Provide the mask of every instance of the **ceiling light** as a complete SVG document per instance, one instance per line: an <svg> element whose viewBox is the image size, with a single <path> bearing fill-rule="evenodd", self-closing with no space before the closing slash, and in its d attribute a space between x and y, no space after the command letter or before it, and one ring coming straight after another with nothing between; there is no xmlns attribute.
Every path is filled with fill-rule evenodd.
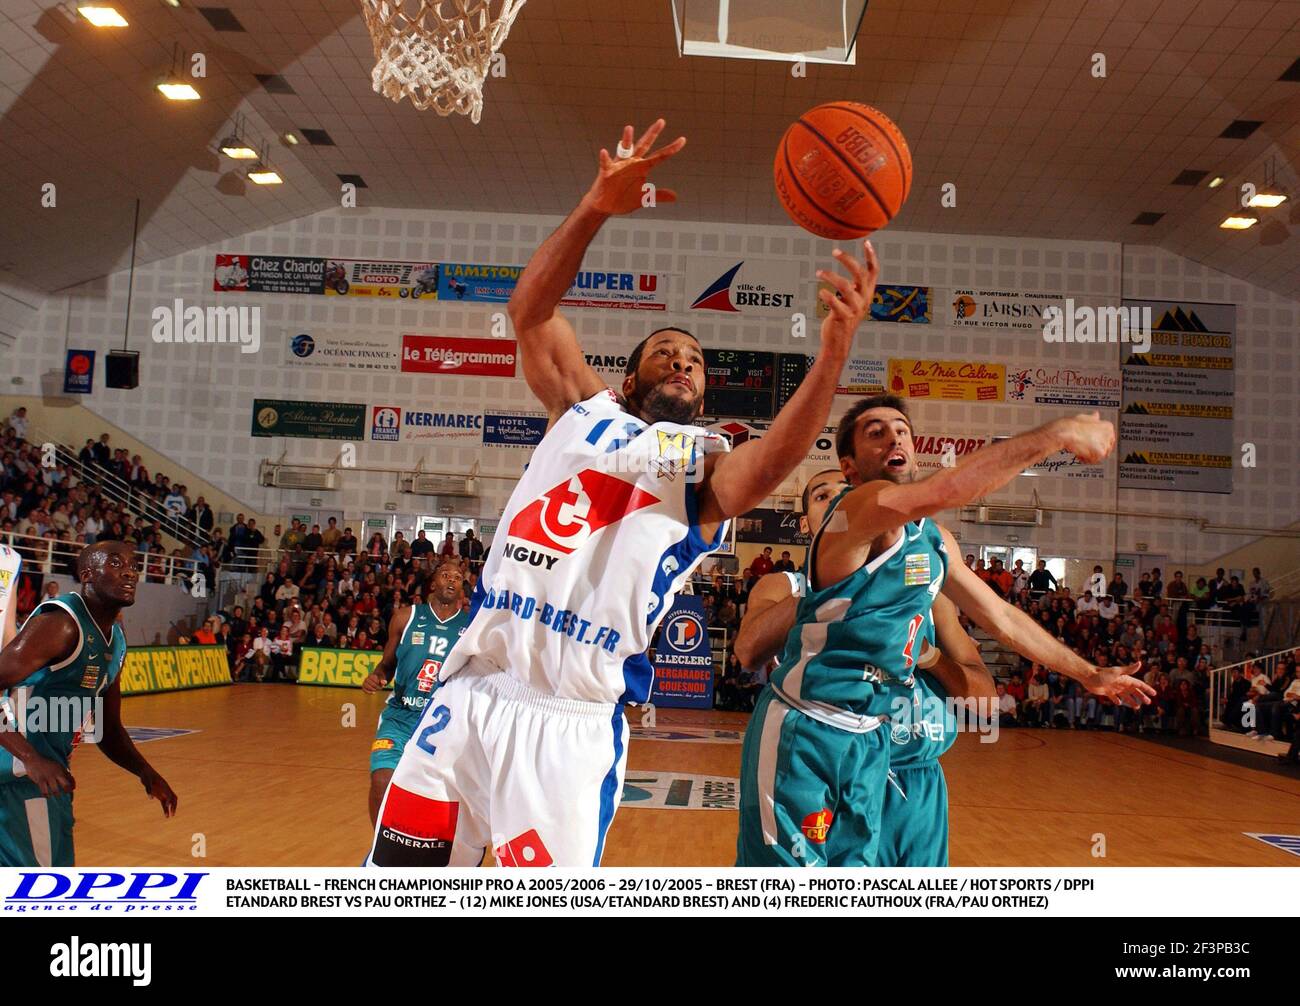
<svg viewBox="0 0 1300 1006"><path fill-rule="evenodd" d="M1275 208L1287 200L1287 196L1279 191L1274 190L1258 191L1246 204L1250 207Z"/></svg>
<svg viewBox="0 0 1300 1006"><path fill-rule="evenodd" d="M168 6L174 8L179 8L181 4L180 5L180 0L163 0L163 3Z"/></svg>
<svg viewBox="0 0 1300 1006"><path fill-rule="evenodd" d="M295 135L291 132L288 132L283 135L284 142L290 145L297 145L299 141Z"/></svg>
<svg viewBox="0 0 1300 1006"><path fill-rule="evenodd" d="M1224 219L1219 226L1223 229L1238 230L1245 230L1255 225L1258 221L1257 217L1244 215L1233 215Z"/></svg>
<svg viewBox="0 0 1300 1006"><path fill-rule="evenodd" d="M268 166L258 165L249 170L247 177L254 183L260 185L270 185L281 184L283 180L279 174L273 169Z"/></svg>
<svg viewBox="0 0 1300 1006"><path fill-rule="evenodd" d="M110 6L79 6L77 9L79 14L95 27L103 28L110 27L127 27L128 23L122 15L114 8Z"/></svg>
<svg viewBox="0 0 1300 1006"><path fill-rule="evenodd" d="M157 88L168 100L177 101L192 101L200 99L200 95L193 86L185 82L165 80L158 84Z"/></svg>
<svg viewBox="0 0 1300 1006"><path fill-rule="evenodd" d="M253 160L258 157L257 151L241 140L237 136L232 134L222 141L220 147L222 153L233 159Z"/></svg>
<svg viewBox="0 0 1300 1006"><path fill-rule="evenodd" d="M1225 179L1223 176L1215 176L1208 184L1208 188L1216 188L1220 186L1224 183Z"/></svg>

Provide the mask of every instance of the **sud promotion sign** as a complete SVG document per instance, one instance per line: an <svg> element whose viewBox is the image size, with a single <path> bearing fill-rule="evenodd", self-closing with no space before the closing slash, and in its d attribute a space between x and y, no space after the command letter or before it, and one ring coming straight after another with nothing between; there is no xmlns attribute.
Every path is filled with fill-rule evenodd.
<svg viewBox="0 0 1300 1006"><path fill-rule="evenodd" d="M144 694L232 684L226 648L220 645L207 646L145 647L132 647L127 649L120 678L122 694Z"/></svg>
<svg viewBox="0 0 1300 1006"><path fill-rule="evenodd" d="M1120 407L1121 393L1121 379L1119 374L1093 369L1050 367L1032 367L1028 368L1008 368L1006 382L1006 401L1040 405L1056 405L1079 409L1109 408L1116 409Z"/></svg>
<svg viewBox="0 0 1300 1006"><path fill-rule="evenodd" d="M650 701L655 705L676 708L711 709L713 704L713 662L702 603L697 596L678 595L672 608L661 624L654 654L655 679Z"/></svg>
<svg viewBox="0 0 1300 1006"><path fill-rule="evenodd" d="M892 394L910 398L958 401L1004 401L1007 369L1004 364L989 364L981 362L902 359L889 359L888 364L889 389Z"/></svg>

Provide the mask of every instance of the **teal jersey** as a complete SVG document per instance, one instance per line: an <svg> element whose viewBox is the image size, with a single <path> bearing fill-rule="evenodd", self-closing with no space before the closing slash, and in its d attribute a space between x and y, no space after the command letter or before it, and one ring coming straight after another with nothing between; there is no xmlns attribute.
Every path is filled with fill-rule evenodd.
<svg viewBox="0 0 1300 1006"><path fill-rule="evenodd" d="M844 497L843 493L832 504L809 548L805 568L806 586L778 669L772 674L771 684L790 704L809 713L840 717L894 717L911 703L922 640L934 645L934 631L929 609L946 576L948 556L938 526L925 519L902 526L897 542L840 582L821 589L813 588L820 535Z"/></svg>
<svg viewBox="0 0 1300 1006"><path fill-rule="evenodd" d="M909 703L910 713L892 717L890 727L890 763L891 769L936 762L955 742L958 721L948 701L947 694L937 680L923 670L916 675L914 688L905 695Z"/></svg>
<svg viewBox="0 0 1300 1006"><path fill-rule="evenodd" d="M396 652L397 666L393 682L393 691L387 703L390 707L422 713L437 682L441 666L470 622L469 613L460 611L445 622L439 619L429 604L413 606Z"/></svg>
<svg viewBox="0 0 1300 1006"><path fill-rule="evenodd" d="M79 640L75 650L66 660L43 668L9 691L4 700L9 728L16 724L37 752L67 768L72 751L79 742L94 710L94 702L120 675L126 650L125 638L118 624L112 627L109 640L105 638L79 594L68 593L39 603L32 615L59 609L73 617L79 631ZM0 747L0 783L24 777L27 769L9 752Z"/></svg>

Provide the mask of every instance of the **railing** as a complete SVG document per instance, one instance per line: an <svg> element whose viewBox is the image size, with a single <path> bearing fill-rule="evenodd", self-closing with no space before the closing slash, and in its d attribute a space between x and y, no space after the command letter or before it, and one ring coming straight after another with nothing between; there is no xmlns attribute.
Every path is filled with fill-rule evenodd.
<svg viewBox="0 0 1300 1006"><path fill-rule="evenodd" d="M1270 600L1280 600L1295 597L1300 594L1300 567L1286 572L1269 581L1271 591Z"/></svg>
<svg viewBox="0 0 1300 1006"><path fill-rule="evenodd" d="M1222 707L1226 702L1233 671L1237 668L1244 668L1249 665L1272 678L1279 663L1284 663L1293 652L1293 648L1287 648L1266 655L1241 661L1213 669L1210 673L1210 687L1209 691L1210 705L1209 715L1211 726L1224 730L1222 719Z"/></svg>
<svg viewBox="0 0 1300 1006"><path fill-rule="evenodd" d="M29 427L26 442L32 445L51 444L54 449L54 459L77 473L82 481L92 483L104 498L119 505L133 516L158 522L163 533L180 543L191 547L209 544L210 535L191 520L168 509L151 495L128 483L112 471L96 462L85 462L70 447L48 437L34 427Z"/></svg>
<svg viewBox="0 0 1300 1006"><path fill-rule="evenodd" d="M49 538L0 531L0 542L14 548L22 558L24 570L48 575L61 574L75 577L76 558L86 545L64 538ZM142 579L146 582L175 583L185 585L188 589L194 582L193 577L201 565L194 559L137 550L134 554L138 561Z"/></svg>

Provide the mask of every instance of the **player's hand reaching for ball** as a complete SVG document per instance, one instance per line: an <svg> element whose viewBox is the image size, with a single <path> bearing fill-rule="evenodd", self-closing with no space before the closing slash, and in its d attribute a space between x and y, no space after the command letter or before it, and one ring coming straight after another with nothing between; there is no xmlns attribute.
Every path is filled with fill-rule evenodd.
<svg viewBox="0 0 1300 1006"><path fill-rule="evenodd" d="M362 687L363 694L373 694L383 689L387 683L387 679L377 670L371 672L363 682Z"/></svg>
<svg viewBox="0 0 1300 1006"><path fill-rule="evenodd" d="M869 240L863 243L865 264L839 249L833 251L836 261L848 271L848 276L828 270L818 270L816 276L832 288L819 290L819 297L829 312L821 327L821 346L825 350L847 356L858 326L870 310L880 269L874 248Z"/></svg>
<svg viewBox="0 0 1300 1006"><path fill-rule="evenodd" d="M665 126L664 119L659 119L645 131L639 140L633 141L634 131L631 125L625 126L620 143L613 156L604 148L600 149L598 175L583 200L588 206L605 214L626 214L644 206L645 188L649 172L660 163L676 154L686 145L686 139L681 137L652 153L651 148ZM670 189L656 188L654 194L655 202L676 202L676 193Z"/></svg>
<svg viewBox="0 0 1300 1006"><path fill-rule="evenodd" d="M1095 667L1088 679L1081 681L1090 691L1107 698L1116 704L1137 708L1143 705L1149 705L1156 692L1153 688L1135 677L1142 666L1140 661L1129 665L1120 667Z"/></svg>
<svg viewBox="0 0 1300 1006"><path fill-rule="evenodd" d="M141 773L139 777L149 797L157 800L161 803L164 817L169 818L174 816L178 802L178 798L167 782L155 771L150 768Z"/></svg>
<svg viewBox="0 0 1300 1006"><path fill-rule="evenodd" d="M1114 449L1116 438L1115 427L1110 422L1102 420L1096 411L1056 421L1055 425L1060 436L1062 448L1072 453L1083 463L1094 463L1103 459Z"/></svg>

